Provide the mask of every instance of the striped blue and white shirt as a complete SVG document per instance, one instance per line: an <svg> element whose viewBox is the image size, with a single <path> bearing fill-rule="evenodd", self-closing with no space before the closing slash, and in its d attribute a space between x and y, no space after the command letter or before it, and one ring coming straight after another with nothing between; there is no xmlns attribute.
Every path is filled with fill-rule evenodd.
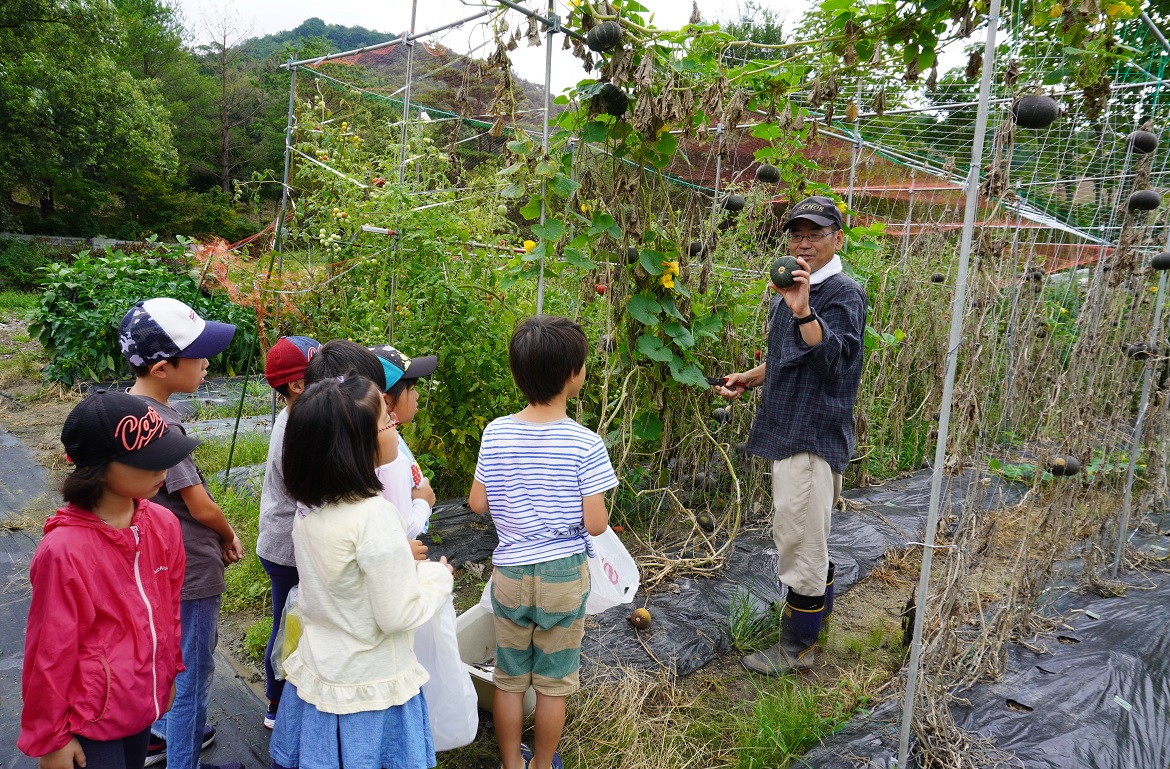
<svg viewBox="0 0 1170 769"><path fill-rule="evenodd" d="M596 434L569 418L547 423L526 422L510 415L493 420L484 430L474 477L486 487L489 507L500 540L492 559L496 565L527 565L545 562L586 551L588 535L584 527L582 498L607 491L617 486L617 479L602 439Z"/></svg>

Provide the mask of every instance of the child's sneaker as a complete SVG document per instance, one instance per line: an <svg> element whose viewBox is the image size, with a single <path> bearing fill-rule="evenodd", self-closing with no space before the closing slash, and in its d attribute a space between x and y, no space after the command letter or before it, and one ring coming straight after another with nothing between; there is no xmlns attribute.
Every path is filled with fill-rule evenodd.
<svg viewBox="0 0 1170 769"><path fill-rule="evenodd" d="M152 732L148 747L147 755L144 766L149 766L163 762L166 758L167 746L166 738L155 736ZM203 739L201 745L201 750L210 746L215 739L216 731L215 727L210 725L205 725L203 735Z"/></svg>
<svg viewBox="0 0 1170 769"><path fill-rule="evenodd" d="M278 703L270 702L264 716L263 725L267 730L273 730L276 722Z"/></svg>

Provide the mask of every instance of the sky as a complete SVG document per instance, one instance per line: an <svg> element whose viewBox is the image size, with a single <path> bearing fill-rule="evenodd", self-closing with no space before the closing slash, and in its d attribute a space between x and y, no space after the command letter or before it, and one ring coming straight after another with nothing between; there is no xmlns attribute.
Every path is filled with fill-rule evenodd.
<svg viewBox="0 0 1170 769"><path fill-rule="evenodd" d="M229 18L244 37L255 37L292 29L308 18L317 17L330 24L357 26L390 33L408 31L411 22L412 0L331 0L323 3L318 0L177 0L195 43L204 42L210 37L206 29L218 19ZM418 0L415 28L417 34L461 20L483 8L481 0ZM490 32L477 20L427 38L458 52L469 51L487 42ZM678 29L687 23L692 9L690 0L638 0L653 13L653 25L663 29ZM553 93L559 93L587 76L577 59L561 49L562 39L558 36L554 43L551 85ZM530 48L522 41L519 48L510 53L514 68L520 77L538 84L544 81L546 49ZM774 10L786 26L793 26L813 0L757 0L758 4ZM739 17L737 0L699 0L699 8L705 20L725 21ZM519 5L547 11L547 0L519 0ZM568 13L565 0L555 0L559 16L565 17ZM513 29L522 16L514 11L508 15ZM480 55L490 54L491 48L485 47Z"/></svg>

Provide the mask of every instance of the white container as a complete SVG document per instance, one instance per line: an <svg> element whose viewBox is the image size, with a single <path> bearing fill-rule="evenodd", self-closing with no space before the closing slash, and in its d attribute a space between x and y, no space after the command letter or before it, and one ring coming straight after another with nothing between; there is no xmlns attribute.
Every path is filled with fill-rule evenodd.
<svg viewBox="0 0 1170 769"><path fill-rule="evenodd" d="M492 673L475 666L488 661L494 662L496 647L494 624L494 616L489 607L477 604L458 616L456 625L459 650L460 656L471 678L476 691L480 708L492 712L495 688L492 679ZM524 694L523 707L525 718L534 714L536 703L536 692L532 687Z"/></svg>

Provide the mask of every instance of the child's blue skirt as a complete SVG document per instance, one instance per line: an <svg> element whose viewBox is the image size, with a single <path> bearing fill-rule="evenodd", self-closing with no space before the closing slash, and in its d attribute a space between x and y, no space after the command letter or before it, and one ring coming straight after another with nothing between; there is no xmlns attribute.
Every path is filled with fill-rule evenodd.
<svg viewBox="0 0 1170 769"><path fill-rule="evenodd" d="M294 685L288 682L282 695L270 744L270 753L273 760L282 766L297 769L386 769L428 769L437 765L427 707L421 692L406 703L381 711L371 711L340 715L321 712L314 706L301 700Z"/></svg>

